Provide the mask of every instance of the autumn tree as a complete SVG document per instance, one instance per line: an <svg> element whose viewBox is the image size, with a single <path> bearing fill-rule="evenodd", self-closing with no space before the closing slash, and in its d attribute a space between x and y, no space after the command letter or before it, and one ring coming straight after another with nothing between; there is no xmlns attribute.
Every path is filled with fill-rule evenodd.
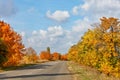
<svg viewBox="0 0 120 80"><path fill-rule="evenodd" d="M60 56L60 60L64 60L64 61L68 60L68 55L66 54L61 54Z"/></svg>
<svg viewBox="0 0 120 80"><path fill-rule="evenodd" d="M68 52L69 53L67 57L69 60L77 61L78 59L77 60L78 50L78 46L77 45L73 45L73 47L72 45ZM64 60L64 55L61 55L61 59Z"/></svg>
<svg viewBox="0 0 120 80"><path fill-rule="evenodd" d="M95 28L90 30L90 29L86 32L85 33L82 37L80 41L69 49L68 54L68 59L71 60L72 60L85 65L97 68L100 71L108 75L113 75L117 77L120 77L120 67L119 69L120 63L120 21L116 18L111 17L109 18L103 17L102 19L101 17L101 22L102 23L93 25L94 27Z"/></svg>
<svg viewBox="0 0 120 80"><path fill-rule="evenodd" d="M40 59L43 60L50 60L51 58L51 54L47 51L42 51L40 54Z"/></svg>
<svg viewBox="0 0 120 80"><path fill-rule="evenodd" d="M23 63L27 64L32 63L36 63L38 61L39 57L37 55L36 51L31 47L27 48L26 47L25 51L22 62Z"/></svg>
<svg viewBox="0 0 120 80"><path fill-rule="evenodd" d="M30 58L29 56L30 61L34 63L35 62L37 62L38 58L36 51L31 47L29 47L28 50L27 54L30 56Z"/></svg>
<svg viewBox="0 0 120 80"><path fill-rule="evenodd" d="M47 46L46 51L41 51L40 55L40 59L43 60L51 60L52 55L51 57L50 47L48 47Z"/></svg>
<svg viewBox="0 0 120 80"><path fill-rule="evenodd" d="M8 61L4 63L4 66L11 66L19 64L20 61L22 57L21 49L24 48L23 43L22 45L22 40L21 36L10 27L10 25L2 21L0 21L0 38L4 41L7 46L8 50L8 54L6 54L8 60L6 60Z"/></svg>
<svg viewBox="0 0 120 80"><path fill-rule="evenodd" d="M52 55L52 60L59 60L60 58L60 54L58 52L54 52Z"/></svg>

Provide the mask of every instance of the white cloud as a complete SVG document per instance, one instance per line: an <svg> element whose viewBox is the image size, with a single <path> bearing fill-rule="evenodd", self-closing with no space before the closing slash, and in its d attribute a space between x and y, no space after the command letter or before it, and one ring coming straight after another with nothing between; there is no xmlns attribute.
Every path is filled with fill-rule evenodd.
<svg viewBox="0 0 120 80"><path fill-rule="evenodd" d="M120 18L119 13L120 15L120 9L119 11L120 7L120 0L84 0L84 4L81 4L77 6L73 7L73 14L78 15L78 14L82 16L86 16L90 18L89 19L93 21L97 20L102 17L104 16L108 17L112 17L111 16Z"/></svg>
<svg viewBox="0 0 120 80"><path fill-rule="evenodd" d="M74 6L72 10L74 15L78 15L78 10L81 8L77 6L75 6L75 8Z"/></svg>
<svg viewBox="0 0 120 80"><path fill-rule="evenodd" d="M76 32L81 32L82 33L86 31L91 28L89 19L85 17L83 20L78 20L74 22L74 26L72 28L73 31Z"/></svg>
<svg viewBox="0 0 120 80"><path fill-rule="evenodd" d="M5 17L11 16L12 15L16 13L16 6L14 4L13 0L8 0L10 1L6 0L0 0L0 16Z"/></svg>
<svg viewBox="0 0 120 80"><path fill-rule="evenodd" d="M57 51L63 53L67 52L68 48L73 44L77 42L80 38L80 34L79 33L81 32L76 32L73 30L64 30L62 26L49 26L51 27L47 27L49 28L45 30L39 29L41 30L33 30L33 32L28 36L27 34L27 38L23 38L24 40L24 44L25 42L26 47L32 46L37 52L39 52L43 50L46 50L46 47L50 46L48 47L50 47L52 52ZM24 37L26 37L25 35Z"/></svg>
<svg viewBox="0 0 120 80"><path fill-rule="evenodd" d="M70 16L68 11L62 11L58 10L56 11L53 13L52 13L49 11L47 11L46 16L51 19L56 21L61 22L66 21Z"/></svg>
<svg viewBox="0 0 120 80"><path fill-rule="evenodd" d="M58 37L63 35L63 30L61 26L53 26L55 27L50 27L49 26L48 31L51 35L49 36L54 37Z"/></svg>
<svg viewBox="0 0 120 80"><path fill-rule="evenodd" d="M86 11L88 10L90 5L87 3L86 3L80 7Z"/></svg>
<svg viewBox="0 0 120 80"><path fill-rule="evenodd" d="M23 38L25 36L25 32L20 32L20 34Z"/></svg>
<svg viewBox="0 0 120 80"><path fill-rule="evenodd" d="M33 30L32 35L36 35L37 33L37 31L35 30Z"/></svg>
<svg viewBox="0 0 120 80"><path fill-rule="evenodd" d="M40 32L40 36L43 38L45 38L47 35L47 31L43 30L38 31Z"/></svg>

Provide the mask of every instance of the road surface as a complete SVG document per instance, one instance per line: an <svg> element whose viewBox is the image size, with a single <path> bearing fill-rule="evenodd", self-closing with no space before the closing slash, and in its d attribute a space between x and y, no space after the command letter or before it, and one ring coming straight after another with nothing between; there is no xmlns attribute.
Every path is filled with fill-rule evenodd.
<svg viewBox="0 0 120 80"><path fill-rule="evenodd" d="M10 71L8 71L0 73L0 80L73 80L72 77L73 73L70 73L67 68L66 61L57 61L55 62L48 62L32 66L26 67L22 69Z"/></svg>

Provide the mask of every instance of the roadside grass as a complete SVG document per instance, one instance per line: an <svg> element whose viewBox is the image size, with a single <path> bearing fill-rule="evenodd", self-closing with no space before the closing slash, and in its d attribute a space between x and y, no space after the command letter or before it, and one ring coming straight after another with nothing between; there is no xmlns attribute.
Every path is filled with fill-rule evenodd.
<svg viewBox="0 0 120 80"><path fill-rule="evenodd" d="M107 76L106 74L102 73L101 73L95 69L87 66L87 67L74 62L69 61L68 64L68 69L72 72L70 73L74 73L73 78L74 76L74 80L120 80L120 78L118 78L111 76Z"/></svg>

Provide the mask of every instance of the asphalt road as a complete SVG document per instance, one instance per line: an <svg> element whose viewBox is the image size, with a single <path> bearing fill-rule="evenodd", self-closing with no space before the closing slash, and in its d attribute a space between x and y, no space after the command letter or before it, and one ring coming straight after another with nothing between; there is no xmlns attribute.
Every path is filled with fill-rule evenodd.
<svg viewBox="0 0 120 80"><path fill-rule="evenodd" d="M64 61L57 61L55 62L48 62L36 65L23 68L18 70L8 71L0 73L0 80L73 80L72 77L73 73L70 73L67 68L67 64L66 63L68 62Z"/></svg>

